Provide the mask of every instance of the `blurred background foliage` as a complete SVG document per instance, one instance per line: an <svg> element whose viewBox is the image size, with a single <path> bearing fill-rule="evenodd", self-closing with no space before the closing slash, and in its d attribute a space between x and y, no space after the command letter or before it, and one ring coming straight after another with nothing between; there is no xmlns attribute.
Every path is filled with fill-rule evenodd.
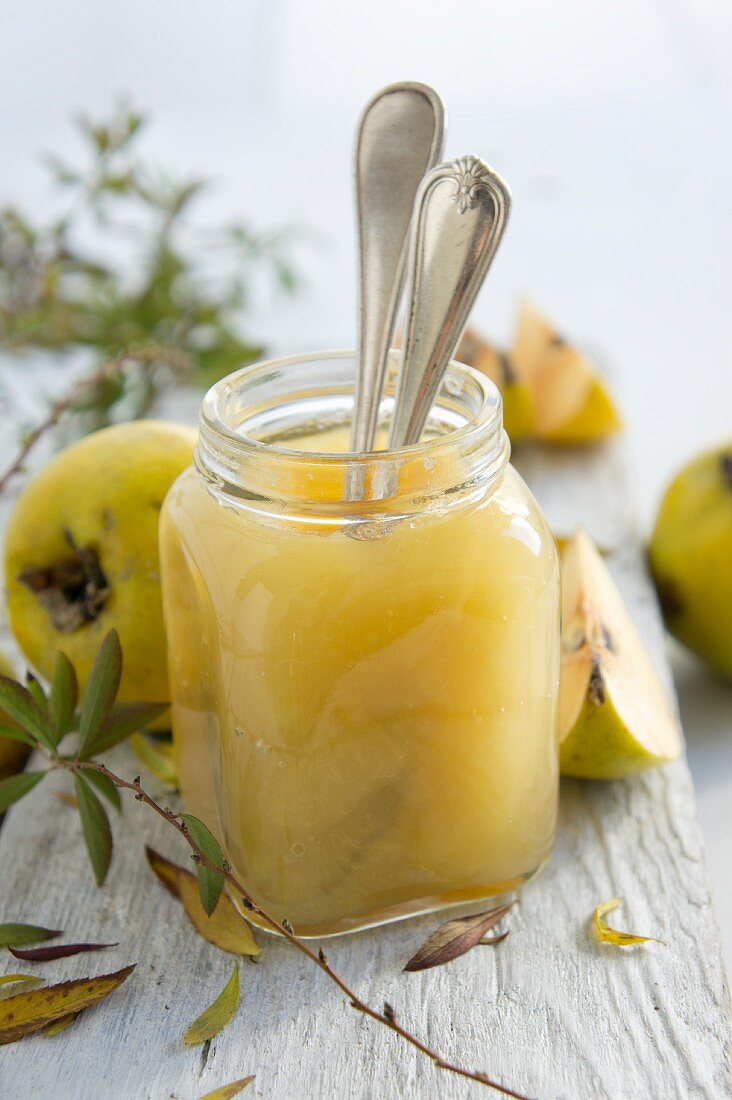
<svg viewBox="0 0 732 1100"><path fill-rule="evenodd" d="M81 115L76 124L83 143L83 163L77 166L53 154L45 158L63 213L47 223L35 223L15 205L0 211L0 361L13 357L30 370L37 354L66 359L81 355L90 380L70 410L76 419L75 434L151 411L161 390L184 379L205 386L260 355L264 349L246 336L246 323L252 285L262 279L291 294L300 282L290 256L296 229L286 227L258 232L242 221L203 228L193 225L187 215L207 183L200 178L180 179L147 163L138 152L138 137L147 123L145 116L121 102L104 122ZM115 362L115 370L99 370L108 361Z"/></svg>

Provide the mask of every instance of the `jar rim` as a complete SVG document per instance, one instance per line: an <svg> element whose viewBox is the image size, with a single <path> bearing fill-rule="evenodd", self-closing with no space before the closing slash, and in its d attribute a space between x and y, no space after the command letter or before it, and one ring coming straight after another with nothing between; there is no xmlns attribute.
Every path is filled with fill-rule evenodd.
<svg viewBox="0 0 732 1100"><path fill-rule="evenodd" d="M256 375L304 363L352 358L357 353L352 349L337 349L289 355L250 363L217 381L205 394L201 407L201 419L209 428L226 437L231 443L273 455L280 454L288 459L302 458L308 461L321 460L342 463L368 463L390 461L449 443L453 445L461 441L470 439L484 431L494 422L502 423L502 405L500 393L492 380L474 368L455 359L450 361L449 370L467 376L481 392L481 406L477 413L463 425L447 433L398 448L367 452L305 450L286 447L237 432L227 424L219 409L219 399L224 385L235 385L239 380L253 381ZM392 354L399 354L399 349L392 349Z"/></svg>
<svg viewBox="0 0 732 1100"><path fill-rule="evenodd" d="M502 422L502 401L498 389L487 376L453 359L431 411L431 424L436 434L404 447L368 452L301 449L283 444L282 439L260 438L251 433L253 423L277 436L276 413L289 407L330 399L334 402L328 426L347 426L352 416L356 353L350 349L295 354L248 364L217 382L209 389L201 404L199 441L196 451L196 464L209 485L222 494L252 500L252 488L259 499L284 496L276 487L278 472L297 469L308 478L317 477L317 471L330 470L332 476L389 478L389 472L406 464L422 463L427 470L437 466L444 454L462 455L472 483L505 466L509 448ZM391 349L383 402L393 402L401 351ZM324 430L320 419L302 422L292 415L289 432L300 436ZM425 477L423 486L430 494L459 488ZM266 477L253 472L267 466ZM279 490L287 478L279 476Z"/></svg>

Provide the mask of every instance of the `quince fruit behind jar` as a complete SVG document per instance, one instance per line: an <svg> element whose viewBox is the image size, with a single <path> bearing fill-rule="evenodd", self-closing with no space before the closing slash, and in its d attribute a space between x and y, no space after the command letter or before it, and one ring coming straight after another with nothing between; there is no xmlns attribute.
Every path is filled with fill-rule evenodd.
<svg viewBox="0 0 732 1100"><path fill-rule="evenodd" d="M658 591L667 627L673 635L725 676L732 677L732 443L731 439L727 444L705 452L686 465L672 481L661 502L649 550L650 566Z"/></svg>
<svg viewBox="0 0 732 1100"><path fill-rule="evenodd" d="M119 701L167 701L169 697L158 549L158 519L163 500L172 482L191 462L196 432L187 426L162 421L142 420L109 427L89 435L57 454L22 490L8 523L5 548L5 577L10 625L19 645L31 665L46 679L51 678L56 652L62 648L75 667L83 689L102 638L112 627L118 631L125 659Z"/></svg>

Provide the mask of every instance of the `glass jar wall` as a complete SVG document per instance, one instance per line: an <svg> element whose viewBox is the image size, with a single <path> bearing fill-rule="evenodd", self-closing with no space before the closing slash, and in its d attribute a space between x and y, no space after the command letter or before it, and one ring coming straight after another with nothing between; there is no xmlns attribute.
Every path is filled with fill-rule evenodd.
<svg viewBox="0 0 732 1100"><path fill-rule="evenodd" d="M328 353L250 366L215 385L203 403L196 464L176 481L163 507L161 547L175 737L184 802L218 834L233 869L259 903L305 936L341 932L452 904L513 891L537 871L549 856L555 829L558 781L556 740L559 655L559 571L554 540L529 490L509 463L498 392L489 381L469 368L453 363L420 445L360 457L346 453L353 396L354 356ZM381 412L386 423L393 401L393 369Z"/></svg>

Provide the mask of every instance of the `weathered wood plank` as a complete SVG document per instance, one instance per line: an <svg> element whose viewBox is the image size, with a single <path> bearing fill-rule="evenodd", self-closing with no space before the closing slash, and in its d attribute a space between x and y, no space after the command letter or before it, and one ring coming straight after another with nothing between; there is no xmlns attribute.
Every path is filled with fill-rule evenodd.
<svg viewBox="0 0 732 1100"><path fill-rule="evenodd" d="M725 1100L732 1095L732 1058L729 1003L689 772L682 761L635 779L615 784L563 783L558 846L549 869L525 891L508 940L498 950L477 950L447 967L422 974L401 974L401 966L439 918L427 918L330 942L329 958L377 1006L387 998L404 1021L448 1057L485 1070L543 1100ZM266 937L261 964L241 963L242 1003L235 1022L213 1042L207 1058L180 1042L184 1029L226 981L233 960L198 940L176 903L152 880L141 851L146 840L179 860L184 855L164 824L132 801L126 806L108 886L98 892L81 853L77 815L53 796L50 789L40 788L10 814L0 834L0 920L23 919L64 928L75 938L121 941L115 951L48 966L54 977L78 976L138 961L137 973L109 1000L52 1040L37 1036L0 1050L0 1096L21 1100L140 1100L164 1097L190 1100L239 1075L258 1074L251 1094L278 1100L337 1098L396 1100L438 1096L447 1100L487 1094L480 1086L446 1075L346 1006L324 978L283 944ZM611 447L589 454L524 452L519 463L559 532L581 523L612 553L609 561L662 674L670 686L657 605L645 573L639 542L628 522L628 488L621 451ZM660 936L668 943L625 952L599 947L588 936L587 923L595 903L614 895L625 897L622 925ZM139 769L124 748L114 755L114 763L131 775Z"/></svg>

